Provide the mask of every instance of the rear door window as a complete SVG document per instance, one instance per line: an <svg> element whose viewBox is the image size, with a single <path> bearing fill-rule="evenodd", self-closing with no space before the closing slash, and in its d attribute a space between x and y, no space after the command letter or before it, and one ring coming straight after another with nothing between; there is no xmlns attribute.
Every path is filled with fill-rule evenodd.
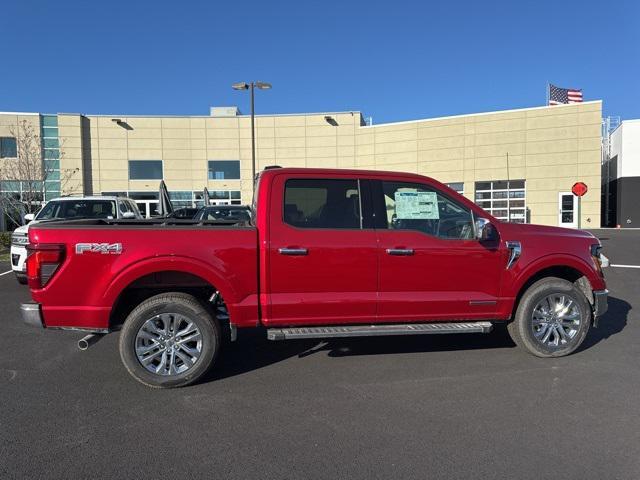
<svg viewBox="0 0 640 480"><path fill-rule="evenodd" d="M321 229L362 229L362 220L360 186L358 180L344 179L289 179L285 185L285 190L283 212L283 221L287 224L298 228Z"/></svg>

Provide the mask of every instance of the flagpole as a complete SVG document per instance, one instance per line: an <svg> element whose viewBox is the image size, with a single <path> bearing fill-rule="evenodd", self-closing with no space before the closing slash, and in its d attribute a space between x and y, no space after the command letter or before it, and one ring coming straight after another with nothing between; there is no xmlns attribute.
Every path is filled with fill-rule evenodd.
<svg viewBox="0 0 640 480"><path fill-rule="evenodd" d="M547 81L546 96L546 106L549 106L550 94L550 83L551 82Z"/></svg>

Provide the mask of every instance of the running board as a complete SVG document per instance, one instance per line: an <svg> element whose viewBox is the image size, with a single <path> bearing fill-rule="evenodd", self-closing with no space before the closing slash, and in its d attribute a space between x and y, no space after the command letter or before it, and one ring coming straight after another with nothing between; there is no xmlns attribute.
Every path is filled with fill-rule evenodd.
<svg viewBox="0 0 640 480"><path fill-rule="evenodd" d="M493 327L492 322L482 321L477 322L433 323L411 324L388 324L366 325L332 326L285 328L272 328L267 330L267 339L273 340L351 337L397 335L443 334L464 333L489 333Z"/></svg>

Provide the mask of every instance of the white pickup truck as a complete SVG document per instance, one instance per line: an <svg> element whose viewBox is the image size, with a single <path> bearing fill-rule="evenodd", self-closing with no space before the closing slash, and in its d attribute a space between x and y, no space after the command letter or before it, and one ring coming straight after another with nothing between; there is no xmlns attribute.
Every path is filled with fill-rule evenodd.
<svg viewBox="0 0 640 480"><path fill-rule="evenodd" d="M35 214L27 214L24 218L27 224L16 228L12 235L11 250L11 266L19 283L26 284L25 260L27 255L26 246L28 242L28 230L30 225L43 221L48 221L68 219L93 218L118 219L129 218L143 218L135 202L129 198L113 196L76 196L56 198L48 202Z"/></svg>

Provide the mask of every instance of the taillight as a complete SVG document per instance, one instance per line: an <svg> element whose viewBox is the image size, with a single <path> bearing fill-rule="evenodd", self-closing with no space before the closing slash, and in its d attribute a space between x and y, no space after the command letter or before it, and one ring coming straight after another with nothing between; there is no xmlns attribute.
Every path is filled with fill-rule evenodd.
<svg viewBox="0 0 640 480"><path fill-rule="evenodd" d="M47 284L64 260L64 254L65 252L64 245L52 244L41 244L31 245L27 246L28 255L26 262L26 270L29 287L33 289L41 289Z"/></svg>

